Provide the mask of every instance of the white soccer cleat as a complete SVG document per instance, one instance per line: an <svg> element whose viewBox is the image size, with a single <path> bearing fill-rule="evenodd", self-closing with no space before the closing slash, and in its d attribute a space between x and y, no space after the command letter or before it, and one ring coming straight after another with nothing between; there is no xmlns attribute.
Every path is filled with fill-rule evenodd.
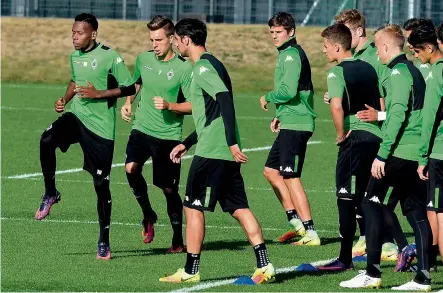
<svg viewBox="0 0 443 293"><path fill-rule="evenodd" d="M400 286L390 288L393 290L398 291L415 291L430 292L431 290L431 285L419 284L413 280L411 281L406 283Z"/></svg>
<svg viewBox="0 0 443 293"><path fill-rule="evenodd" d="M367 275L365 270L360 270L358 275L353 278L352 279L347 281L343 281L339 284L341 287L348 288L364 288L377 289L381 288L382 284L381 278L375 278L368 275Z"/></svg>

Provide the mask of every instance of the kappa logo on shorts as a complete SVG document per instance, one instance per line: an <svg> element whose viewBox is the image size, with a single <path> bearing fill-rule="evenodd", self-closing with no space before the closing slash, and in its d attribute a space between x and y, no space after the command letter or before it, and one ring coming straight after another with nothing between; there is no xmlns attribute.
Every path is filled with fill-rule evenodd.
<svg viewBox="0 0 443 293"><path fill-rule="evenodd" d="M380 201L378 197L377 196L373 196L373 197L369 199L371 201L376 203L380 203Z"/></svg>
<svg viewBox="0 0 443 293"><path fill-rule="evenodd" d="M98 169L97 170L97 175L102 175L102 170Z"/></svg>
<svg viewBox="0 0 443 293"><path fill-rule="evenodd" d="M287 166L286 169L285 167L283 171L286 172L293 172L293 169L291 167Z"/></svg>
<svg viewBox="0 0 443 293"><path fill-rule="evenodd" d="M427 206L428 207L434 207L433 204L433 203L431 200Z"/></svg>
<svg viewBox="0 0 443 293"><path fill-rule="evenodd" d="M202 202L201 204L200 200L197 199L193 201L195 202L192 203L192 205L197 206L202 206Z"/></svg>
<svg viewBox="0 0 443 293"><path fill-rule="evenodd" d="M348 194L348 190L347 192L346 188L342 187L339 191L338 193L341 194Z"/></svg>
<svg viewBox="0 0 443 293"><path fill-rule="evenodd" d="M185 196L185 201L189 201L189 197L187 196Z"/></svg>

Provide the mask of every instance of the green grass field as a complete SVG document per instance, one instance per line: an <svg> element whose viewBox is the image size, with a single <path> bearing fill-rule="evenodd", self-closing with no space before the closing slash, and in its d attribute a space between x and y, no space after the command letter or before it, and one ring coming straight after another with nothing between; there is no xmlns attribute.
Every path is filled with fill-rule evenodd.
<svg viewBox="0 0 443 293"><path fill-rule="evenodd" d="M31 174L40 172L39 157L39 138L42 131L59 116L52 110L55 99L64 92L64 86L2 84L1 131L2 137L1 258L1 291L170 291L190 287L192 291L342 291L338 283L355 275L356 271L337 274L316 274L300 273L287 269L277 275L277 283L260 286L240 286L214 282L252 274L255 264L254 254L237 223L227 214L223 214L220 209L206 215L207 231L201 263L202 285L209 284L214 287L195 287L188 285L161 284L157 278L173 272L184 264L186 254L166 255L171 235L164 197L158 188L149 186L151 201L159 216L156 237L152 244L144 245L140 233L141 211L127 184L123 166L112 169L111 184L113 207L111 233L112 260L108 262L95 260L98 231L96 208L96 199L90 175L83 171L57 175L57 185L62 195L62 202L54 206L48 220L38 222L33 219L44 189L41 176ZM268 151L254 149L271 145L275 136L269 130L269 123L274 111L262 112L258 102L261 92L235 95L236 109L244 148L253 150L248 152L249 162L242 167L250 205L261 223L271 259L276 268L290 268L299 264L330 259L339 255L338 221L334 188L334 174L337 149L334 143L335 134L328 108L322 101L322 93L318 91L316 97L317 127L306 157L303 179L310 201L314 220L322 241L321 247L297 247L279 244L273 240L286 230L286 215L261 173ZM65 154L58 153L58 170L81 168L83 159L80 147L76 144ZM114 163L123 163L130 126L118 118ZM413 277L412 273L393 273L394 263L383 263L385 291L389 291L391 286L405 283ZM181 192L182 197L191 160L185 160L182 167ZM437 272L433 277L435 290L443 288L443 275ZM413 242L411 229L402 216L399 217L410 240ZM192 119L185 120L185 135L193 129ZM147 166L144 173L151 183L151 168ZM30 174L21 179L14 179L10 176ZM363 269L366 263L357 263L357 269Z"/></svg>

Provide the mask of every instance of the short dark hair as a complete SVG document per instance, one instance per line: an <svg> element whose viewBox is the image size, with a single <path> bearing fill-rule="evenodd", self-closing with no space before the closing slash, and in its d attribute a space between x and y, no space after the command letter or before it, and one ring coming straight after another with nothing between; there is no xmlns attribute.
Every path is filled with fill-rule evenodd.
<svg viewBox="0 0 443 293"><path fill-rule="evenodd" d="M440 42L443 42L443 23L441 23L437 28L436 33L438 40L440 40Z"/></svg>
<svg viewBox="0 0 443 293"><path fill-rule="evenodd" d="M270 27L274 27L283 26L286 31L289 32L293 29L295 30L296 28L295 20L293 16L289 13L285 12L277 12L268 22L268 26Z"/></svg>
<svg viewBox="0 0 443 293"><path fill-rule="evenodd" d="M438 46L437 40L437 36L435 28L433 24L425 23L424 23L413 29L409 37L408 38L408 43L414 47L423 49L427 43L436 47Z"/></svg>
<svg viewBox="0 0 443 293"><path fill-rule="evenodd" d="M155 31L163 28L164 29L167 36L173 35L174 31L174 25L172 21L173 20L171 20L165 16L161 15L157 15L152 18L152 19L147 25L147 26L150 31Z"/></svg>
<svg viewBox="0 0 443 293"><path fill-rule="evenodd" d="M411 31L423 24L432 24L433 26L432 20L427 18L410 18L412 19L408 19L403 25L403 29L407 31Z"/></svg>
<svg viewBox="0 0 443 293"><path fill-rule="evenodd" d="M323 30L321 34L322 37L327 39L328 40L332 43L338 43L345 50L351 50L352 36L350 29L345 25L341 23L337 23L335 24L330 26Z"/></svg>
<svg viewBox="0 0 443 293"><path fill-rule="evenodd" d="M205 46L207 35L207 28L206 24L202 21L197 19L185 18L176 23L174 30L177 35L181 37L188 36L196 46Z"/></svg>
<svg viewBox="0 0 443 293"><path fill-rule="evenodd" d="M93 14L87 13L80 13L82 14L78 14L75 18L75 21L85 22L89 24L93 29L95 31L99 30L98 29L98 23L97 19Z"/></svg>

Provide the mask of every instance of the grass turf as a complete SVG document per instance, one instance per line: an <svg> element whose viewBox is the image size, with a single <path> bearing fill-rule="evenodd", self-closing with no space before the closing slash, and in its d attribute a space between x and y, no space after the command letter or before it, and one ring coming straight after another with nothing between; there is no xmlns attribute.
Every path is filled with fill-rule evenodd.
<svg viewBox="0 0 443 293"><path fill-rule="evenodd" d="M171 230L168 223L164 196L157 187L149 186L151 201L159 216L156 237L152 244L146 245L142 242L140 221L142 214L127 184L123 167L113 168L111 176L111 190L113 198L111 237L112 261L95 261L95 254L98 231L95 194L90 176L85 171L58 175L57 182L63 201L54 206L48 221L39 222L32 219L40 202L44 184L39 176L26 179L9 179L13 175L40 172L39 159L39 139L41 132L59 115L52 111L54 100L65 91L63 86L2 84L2 180L1 287L2 291L166 291L192 286L192 284L164 284L157 281L159 277L173 272L184 265L185 254L169 255L165 253L170 244ZM303 182L308 192L314 220L323 244L319 247L296 247L275 243L274 239L286 231L286 216L262 174L262 168L267 156L268 150L248 152L249 161L242 168L251 208L261 223L271 259L277 269L337 257L339 250L338 221L334 191L334 173L337 148L334 143L335 134L328 108L322 101L322 94L316 97L316 110L318 114L317 129L311 141L321 141L308 147L303 176ZM216 212L206 214L207 231L201 265L202 282L212 282L252 274L255 264L254 254L242 231L233 219L218 208ZM278 275L276 284L261 286L244 286L228 285L208 288L204 291L344 291L337 284L355 275L356 271L337 274L313 274L290 272ZM269 147L276 136L269 131L269 123L274 111L262 112L257 101L262 93L239 93L235 98L243 148ZM75 145L65 154L58 153L58 171L82 167L82 154L79 146ZM130 125L118 119L114 163L123 163ZM383 263L385 288L407 282L414 276L410 273L393 274L394 263ZM182 167L181 192L182 197L190 161L185 160ZM443 274L433 273L434 289L441 289L443 285ZM401 221L409 239L413 241L411 229L399 212ZM185 135L194 128L189 116L185 122ZM150 164L143 170L149 184L152 180ZM366 263L357 263L357 269L363 269Z"/></svg>

